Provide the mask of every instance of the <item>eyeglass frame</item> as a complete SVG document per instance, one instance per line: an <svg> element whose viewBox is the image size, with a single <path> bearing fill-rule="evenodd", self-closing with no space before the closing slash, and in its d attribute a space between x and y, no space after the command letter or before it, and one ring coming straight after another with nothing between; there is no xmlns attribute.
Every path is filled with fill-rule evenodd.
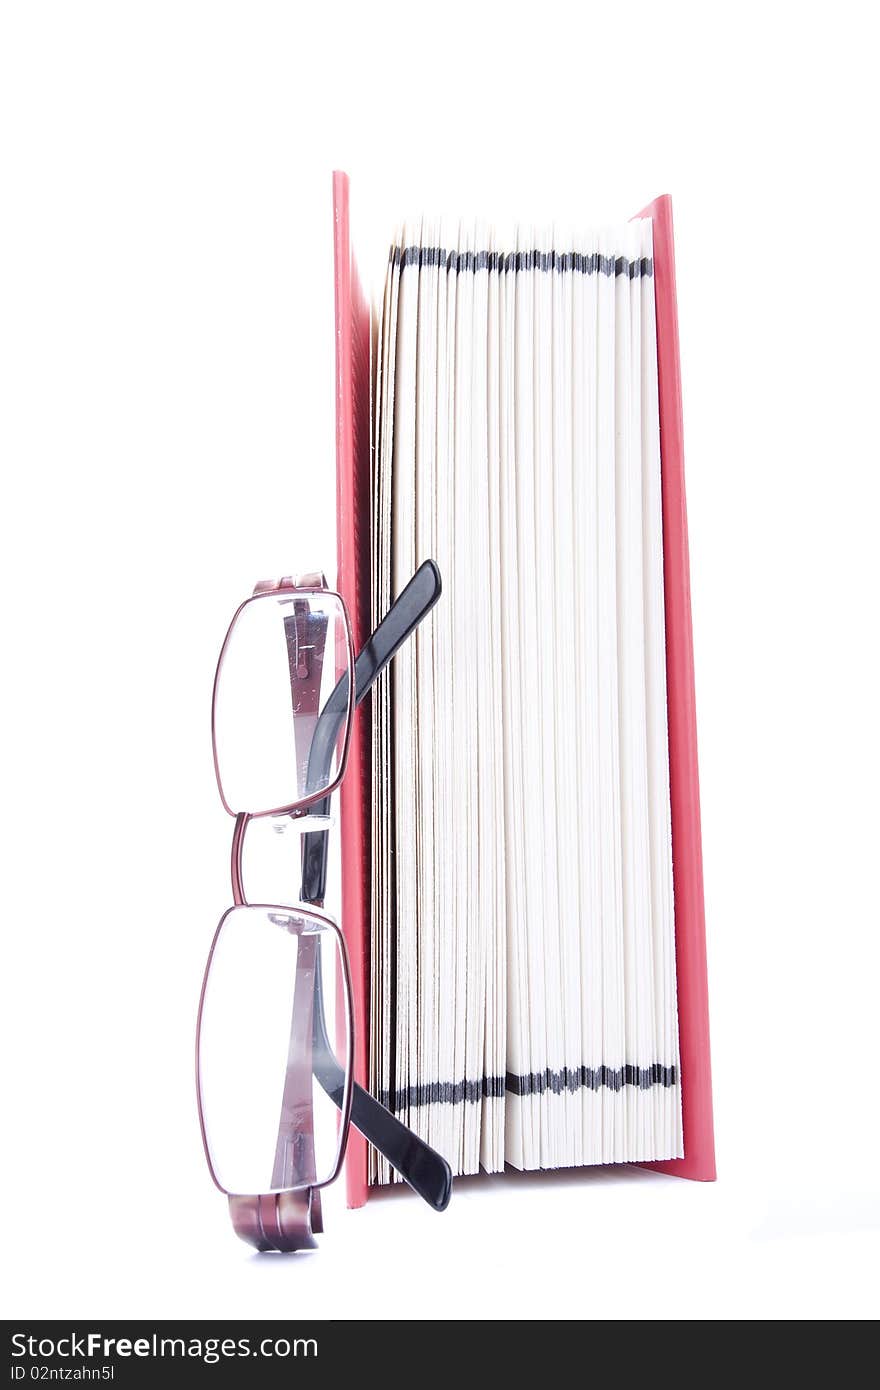
<svg viewBox="0 0 880 1390"><path fill-rule="evenodd" d="M214 682L211 719L214 766L221 801L228 814L235 816L231 858L233 905L223 915L213 937L200 993L196 1039L196 1082L199 1122L208 1168L215 1185L227 1196L235 1233L259 1250L295 1251L316 1246L314 1236L323 1230L320 1190L339 1178L352 1122L417 1192L438 1212L448 1205L453 1177L446 1161L355 1081L353 1073L354 1017L348 949L340 926L323 911L329 835L327 828L305 831L302 842L302 888L297 905L249 904L244 893L241 861L245 832L250 820L285 815L295 819L328 815L330 798L345 776L355 711L390 660L438 600L443 584L435 562L424 561L355 658L349 616L343 597L327 588L322 576L309 576L299 583L290 578L260 583L236 610L221 648ZM340 1111L340 1138L332 1175L320 1181L262 1194L230 1194L217 1179L210 1153L202 1105L199 1053L204 1000L214 950L227 917L240 906L273 910L310 919L335 938L341 963L347 1027L347 1054L341 1103L312 1064L312 1071ZM233 629L241 613L251 603L276 592L337 600L344 624L349 665L320 712L310 745L309 764L322 718L343 713L331 707L344 678L348 681L343 748L334 780L325 787L283 807L256 812L236 812L226 800L221 781L216 738L216 698L222 665ZM326 1069L328 1061L341 1071L340 1062L326 1035L318 956L315 983L312 1046L317 1043ZM339 720L325 740L329 754L339 736Z"/></svg>

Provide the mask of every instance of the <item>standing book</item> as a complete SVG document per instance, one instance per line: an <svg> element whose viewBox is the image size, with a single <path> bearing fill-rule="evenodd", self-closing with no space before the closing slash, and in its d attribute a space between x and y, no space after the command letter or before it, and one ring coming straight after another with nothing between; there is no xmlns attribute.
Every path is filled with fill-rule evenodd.
<svg viewBox="0 0 880 1390"><path fill-rule="evenodd" d="M348 178L334 174L337 426L338 580L359 645L415 563L438 560L445 589L431 622L356 718L341 807L343 924L353 971L356 1078L447 1157L456 1173L632 1162L703 1181L715 1178L692 641L671 201L660 197L629 224L604 228L503 227L420 218L403 224L392 244L382 305L374 315L365 297L350 243ZM347 1158L348 1201L354 1207L394 1175L353 1131Z"/></svg>

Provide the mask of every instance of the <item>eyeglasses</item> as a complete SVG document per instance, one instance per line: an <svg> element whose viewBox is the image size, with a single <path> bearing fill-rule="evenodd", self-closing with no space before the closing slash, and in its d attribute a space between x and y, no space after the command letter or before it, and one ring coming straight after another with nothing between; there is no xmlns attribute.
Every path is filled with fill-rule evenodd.
<svg viewBox="0 0 880 1390"><path fill-rule="evenodd" d="M348 615L342 597L326 589L322 576L259 585L235 613L220 654L213 693L212 728L215 768L222 804L235 819L231 866L233 903L217 926L203 980L197 1027L197 1092L200 1123L208 1166L215 1184L226 1194L236 1234L260 1250L293 1251L313 1247L322 1227L320 1191L339 1175L352 1123L429 1205L443 1211L452 1192L448 1163L353 1080L354 1022L347 948L337 922L324 911L332 795L345 773L354 712L394 654L436 603L441 591L440 573L431 560L420 567L355 659ZM291 903L249 902L244 890L244 856L249 825L299 830L299 889Z"/></svg>

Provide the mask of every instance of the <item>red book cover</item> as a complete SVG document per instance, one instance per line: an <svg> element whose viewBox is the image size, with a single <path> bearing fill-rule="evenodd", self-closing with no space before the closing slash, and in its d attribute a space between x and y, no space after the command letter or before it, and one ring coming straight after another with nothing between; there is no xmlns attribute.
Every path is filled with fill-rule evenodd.
<svg viewBox="0 0 880 1390"><path fill-rule="evenodd" d="M665 194L646 207L638 216L652 218L658 361L670 783L677 982L684 1142L685 1158L649 1165L681 1177L711 1182L716 1177L711 1080L707 971L688 535L684 471L682 398L671 198Z"/></svg>
<svg viewBox="0 0 880 1390"><path fill-rule="evenodd" d="M349 180L345 173L335 172L333 178L335 300L337 511L338 588L348 607L356 653L369 634L370 512L370 313L350 251ZM369 824L368 803L370 771L369 701L356 712L350 748L348 773L341 786L342 926L350 955L355 1033L354 1079L368 1089L369 917ZM362 1206L367 1196L367 1147L364 1138L352 1127L345 1161L348 1206Z"/></svg>

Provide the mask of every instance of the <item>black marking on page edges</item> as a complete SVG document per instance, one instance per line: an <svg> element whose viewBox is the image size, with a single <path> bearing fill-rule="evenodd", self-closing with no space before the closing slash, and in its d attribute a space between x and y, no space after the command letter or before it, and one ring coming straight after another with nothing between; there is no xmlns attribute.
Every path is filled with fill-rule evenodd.
<svg viewBox="0 0 880 1390"><path fill-rule="evenodd" d="M545 272L573 272L587 275L600 273L607 276L648 277L653 276L653 261L649 256L630 260L624 257L604 256L598 253L558 252L554 250L543 252L536 250L509 253L484 250L458 252L437 247L392 246L390 256L391 263L404 269L411 266L423 268L441 267L449 271L462 272L487 270L502 273L538 270Z"/></svg>
<svg viewBox="0 0 880 1390"><path fill-rule="evenodd" d="M395 1113L411 1108L440 1103L451 1104L474 1103L484 1098L501 1098L508 1093L520 1097L543 1094L548 1091L557 1094L585 1089L597 1092L602 1086L619 1093L626 1085L646 1090L658 1085L669 1089L677 1084L677 1068L656 1063L645 1068L629 1064L616 1069L603 1065L593 1069L585 1066L518 1075L510 1074L456 1082L434 1082L379 1094L380 1102Z"/></svg>

